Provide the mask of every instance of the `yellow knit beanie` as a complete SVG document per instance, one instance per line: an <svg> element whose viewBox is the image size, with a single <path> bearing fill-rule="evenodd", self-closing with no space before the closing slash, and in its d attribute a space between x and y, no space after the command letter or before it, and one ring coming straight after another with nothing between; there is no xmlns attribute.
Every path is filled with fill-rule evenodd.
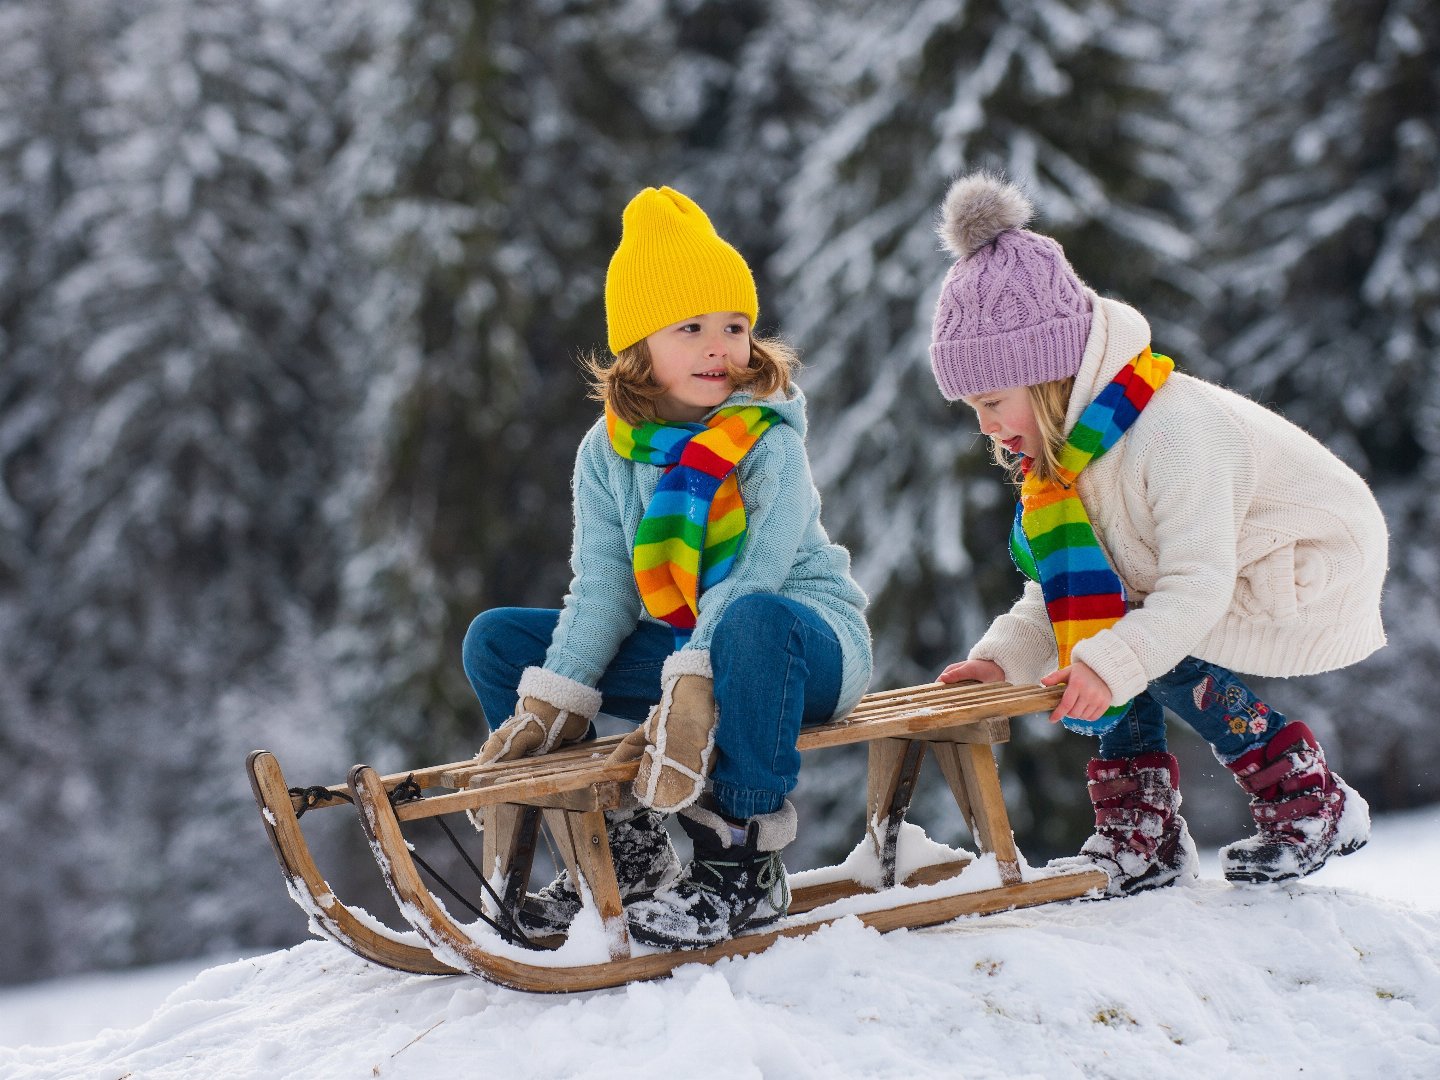
<svg viewBox="0 0 1440 1080"><path fill-rule="evenodd" d="M690 317L718 311L745 313L753 327L758 316L758 298L753 276L743 257L717 233L704 211L685 195L668 187L643 189L624 210L621 241L610 262L606 279L606 310L609 348L615 354L662 328Z"/></svg>

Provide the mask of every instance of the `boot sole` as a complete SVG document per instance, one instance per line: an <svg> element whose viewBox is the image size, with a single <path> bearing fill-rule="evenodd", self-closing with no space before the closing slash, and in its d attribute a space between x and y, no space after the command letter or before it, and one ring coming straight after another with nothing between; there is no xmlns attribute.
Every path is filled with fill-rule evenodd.
<svg viewBox="0 0 1440 1080"><path fill-rule="evenodd" d="M1120 888L1118 892L1107 892L1097 895L1083 895L1076 899L1080 902L1092 902L1121 899L1151 891L1176 885L1183 880L1192 879L1197 875L1180 870L1161 879L1150 878ZM1104 869L1098 865L1096 869Z"/></svg>
<svg viewBox="0 0 1440 1080"><path fill-rule="evenodd" d="M771 925L785 917L782 913L769 918L750 920L721 937L707 938L693 937L689 938L671 937L649 932L648 928L631 923L626 927L631 938L648 946L668 951L702 948L714 945Z"/></svg>
<svg viewBox="0 0 1440 1080"><path fill-rule="evenodd" d="M1122 886L1119 896L1113 898L1121 898L1176 885L1186 876L1183 871L1177 871L1159 879L1153 879L1138 881L1128 887Z"/></svg>
<svg viewBox="0 0 1440 1080"><path fill-rule="evenodd" d="M1323 859L1303 872L1272 873L1258 867L1241 866L1223 870L1226 881L1253 884L1266 884L1299 879L1318 871L1332 858L1352 854L1365 846L1370 837L1370 821L1368 804L1354 789L1347 785L1339 774L1333 774L1336 784L1344 793L1346 801L1337 825L1337 838L1348 833L1354 834Z"/></svg>
<svg viewBox="0 0 1440 1080"><path fill-rule="evenodd" d="M1117 892L1108 891L1096 896L1086 895L1079 898L1080 902L1121 899L1141 893L1175 885L1183 881L1194 880L1199 877L1199 858L1197 849L1188 831L1188 827L1181 818L1181 829L1176 850L1180 860L1176 864L1164 866L1157 865L1149 875L1120 885ZM1109 874L1100 861L1088 860L1096 868Z"/></svg>
<svg viewBox="0 0 1440 1080"><path fill-rule="evenodd" d="M574 916L563 925L552 922L543 924L528 925L524 916L516 913L516 922L529 938L542 945L547 937L556 943L543 946L549 948L557 947L567 933ZM665 882L651 890L638 892L628 896L623 901L624 905L652 899L655 892L670 882ZM580 914L578 909L574 915Z"/></svg>
<svg viewBox="0 0 1440 1080"><path fill-rule="evenodd" d="M1368 837L1342 846L1322 860L1302 873L1288 873L1270 874L1258 869L1247 870L1243 869L1226 870L1224 876L1227 881L1252 884L1266 884L1300 879L1316 872L1324 867L1331 858L1342 857L1358 851L1368 843Z"/></svg>

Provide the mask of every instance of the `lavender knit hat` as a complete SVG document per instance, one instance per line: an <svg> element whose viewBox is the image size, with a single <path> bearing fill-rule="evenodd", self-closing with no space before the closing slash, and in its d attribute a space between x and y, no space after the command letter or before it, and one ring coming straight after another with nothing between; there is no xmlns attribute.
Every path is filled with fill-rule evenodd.
<svg viewBox="0 0 1440 1080"><path fill-rule="evenodd" d="M1022 227L1032 218L1033 206L1017 186L991 174L978 172L953 182L943 204L939 234L946 249L957 258L942 286L934 318L931 349L932 368L942 394L951 401L986 392L1072 377L1080 368L1091 323L1091 300L1057 242Z"/></svg>

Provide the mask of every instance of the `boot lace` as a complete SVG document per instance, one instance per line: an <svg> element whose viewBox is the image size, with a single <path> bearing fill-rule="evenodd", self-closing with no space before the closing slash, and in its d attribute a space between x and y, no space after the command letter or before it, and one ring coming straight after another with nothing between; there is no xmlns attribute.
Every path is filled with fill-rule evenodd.
<svg viewBox="0 0 1440 1080"><path fill-rule="evenodd" d="M690 883L695 891L705 893L719 901L730 902L723 892L725 880L721 867L740 867L745 865L745 861L728 859L705 858L696 860L691 864ZM778 852L771 852L761 861L756 871L756 885L775 907L780 907L785 879L784 869Z"/></svg>

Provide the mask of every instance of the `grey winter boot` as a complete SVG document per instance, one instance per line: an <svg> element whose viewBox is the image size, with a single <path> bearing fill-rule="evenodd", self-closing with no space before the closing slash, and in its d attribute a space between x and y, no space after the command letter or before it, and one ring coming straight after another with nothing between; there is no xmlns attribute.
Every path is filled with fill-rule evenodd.
<svg viewBox="0 0 1440 1080"><path fill-rule="evenodd" d="M681 824L694 843L694 858L674 884L658 890L651 899L627 907L627 921L632 937L643 943L665 949L693 948L710 945L778 920L788 912L790 893L780 852L796 835L796 812L789 800L779 810L735 825L744 829L744 842L738 841L727 818L723 817L709 795L681 812Z"/></svg>
<svg viewBox="0 0 1440 1080"><path fill-rule="evenodd" d="M1058 861L1060 865L1073 866L1089 863L1104 870L1109 878L1106 896L1123 896L1172 884L1178 880L1198 877L1198 855L1180 810L1179 763L1169 753L1153 752L1130 758L1092 760L1087 764L1088 792L1095 809L1096 828L1077 857Z"/></svg>
<svg viewBox="0 0 1440 1080"><path fill-rule="evenodd" d="M1259 830L1258 834L1220 850L1223 873L1228 880L1247 882L1281 881L1307 875L1321 868L1332 855L1348 855L1367 843L1371 827L1367 802L1330 770L1315 736L1303 722L1286 723L1265 745L1254 748L1229 765L1241 786L1251 795L1250 812Z"/></svg>
<svg viewBox="0 0 1440 1080"><path fill-rule="evenodd" d="M639 805L606 812L607 834L622 902L647 898L658 888L675 879L680 873L680 863L659 813ZM527 895L515 913L516 920L527 935L540 937L564 934L582 907L581 897L571 881L568 870L562 870L557 877L537 893Z"/></svg>

